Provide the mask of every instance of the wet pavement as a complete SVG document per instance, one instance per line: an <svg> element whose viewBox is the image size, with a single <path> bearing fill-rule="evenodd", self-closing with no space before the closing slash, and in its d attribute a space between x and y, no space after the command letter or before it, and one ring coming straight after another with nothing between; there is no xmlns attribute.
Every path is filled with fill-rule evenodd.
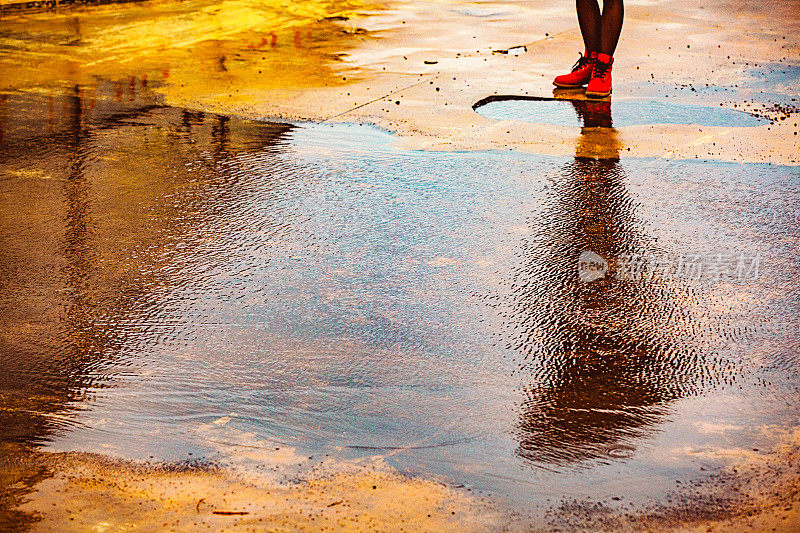
<svg viewBox="0 0 800 533"><path fill-rule="evenodd" d="M792 214L800 172L791 167L618 159L615 129L590 127L579 133L575 157L566 159L509 152L416 152L399 149L391 135L369 126L261 123L136 101L90 100L78 88L62 96L2 96L2 342L3 440L59 451L88 451L141 460L237 463L236 446L292 446L309 457L300 470L329 455L346 459L376 455L410 475L432 475L492 496L521 512L537 514L567 498L647 506L669 497L678 482L701 479L742 450L768 449L797 423L797 289L793 279L798 221ZM612 121L613 104L582 102L574 115L592 121ZM582 282L579 262L587 251L607 261L602 276Z"/></svg>
<svg viewBox="0 0 800 533"><path fill-rule="evenodd" d="M224 95L198 97L198 107L178 106L198 85L212 93L224 85L252 93L231 100L243 107L255 93L340 84L334 50L354 47L359 32L342 32L331 25L367 8L330 2L280 21L241 15L235 31L255 38L231 43L221 29L193 62L189 46L119 64L96 36L65 53L76 74L36 72L21 45L26 30L2 33L4 65L16 63L0 94L0 478L2 527L23 526L30 519L13 508L59 469L56 462L25 463L33 452L86 452L183 468L205 464L291 483L317 470L376 461L412 478L433 479L491 500L511 525L581 529L587 508L620 514L693 509L686 519L732 517L755 489L743 483L736 494L716 485L745 461L772 460L797 431L800 378L798 371L797 205L800 177L798 166L731 161L721 139L796 121L791 103L791 68L778 97L785 107L745 109L641 96L595 102L567 96L492 97L463 112L492 122L489 133L526 122L554 128L569 154L504 149L412 150L402 136L359 122L251 120L208 110L227 105ZM668 124L708 128L704 160L631 156L631 127ZM185 42L217 15L213 8L180 5L161 15L185 20ZM235 55L262 38L275 54L269 61ZM273 71L290 64L296 73L255 83L257 69ZM292 460L264 453L292 449ZM268 26L280 28L274 48ZM773 106L772 96L752 100ZM138 44L145 51L163 44Z"/></svg>

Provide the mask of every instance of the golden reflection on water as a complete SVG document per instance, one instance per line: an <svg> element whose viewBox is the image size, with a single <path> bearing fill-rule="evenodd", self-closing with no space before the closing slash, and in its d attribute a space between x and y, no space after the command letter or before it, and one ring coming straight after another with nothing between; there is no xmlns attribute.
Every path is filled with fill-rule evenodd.
<svg viewBox="0 0 800 533"><path fill-rule="evenodd" d="M375 8L359 0L307 0L300 2L285 2L278 0L195 0L185 1L153 0L149 1L72 8L51 12L5 15L0 26L0 90L23 90L48 87L94 86L98 78L124 82L135 78L136 83L163 84L171 98L189 100L201 95L213 102L215 98L240 99L267 89L298 89L344 83L341 73L335 71L335 61L363 37L356 34L358 18Z"/></svg>

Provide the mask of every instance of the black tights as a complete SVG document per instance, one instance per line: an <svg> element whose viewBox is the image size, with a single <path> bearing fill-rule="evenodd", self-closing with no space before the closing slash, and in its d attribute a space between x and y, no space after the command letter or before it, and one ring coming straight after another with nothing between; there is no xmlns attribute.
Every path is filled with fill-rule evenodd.
<svg viewBox="0 0 800 533"><path fill-rule="evenodd" d="M598 0L576 0L576 4L579 24L587 52L595 52L613 55L618 42L622 27L624 13L623 0L604 0L602 15L599 7Z"/></svg>

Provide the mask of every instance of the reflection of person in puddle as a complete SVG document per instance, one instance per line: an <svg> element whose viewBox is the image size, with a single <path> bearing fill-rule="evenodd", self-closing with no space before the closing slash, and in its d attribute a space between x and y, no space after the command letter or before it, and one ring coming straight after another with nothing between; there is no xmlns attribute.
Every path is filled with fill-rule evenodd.
<svg viewBox="0 0 800 533"><path fill-rule="evenodd" d="M584 54L580 56L570 73L558 76L553 81L554 85L563 88L578 88L586 86L586 96L592 98L603 98L609 96L612 91L611 69L614 61L613 57L621 32L624 13L623 0L604 0L602 14L597 0L577 0L576 5L579 24L585 47Z"/></svg>
<svg viewBox="0 0 800 533"><path fill-rule="evenodd" d="M520 456L533 461L562 464L602 457L617 450L630 450L630 440L647 434L666 412L668 403L689 393L697 387L698 359L696 352L684 348L689 337L689 313L678 303L686 299L679 286L659 277L621 276L626 257L647 257L659 252L635 216L635 202L625 187L626 177L619 163L620 142L611 121L610 102L572 101L584 124L576 149L576 155L550 182L543 212L534 218L535 233L523 245L523 264L513 276L511 313L514 349L525 359L524 370L531 373L531 382L525 389L518 431ZM578 267L582 251L600 259L604 271L581 282Z"/></svg>

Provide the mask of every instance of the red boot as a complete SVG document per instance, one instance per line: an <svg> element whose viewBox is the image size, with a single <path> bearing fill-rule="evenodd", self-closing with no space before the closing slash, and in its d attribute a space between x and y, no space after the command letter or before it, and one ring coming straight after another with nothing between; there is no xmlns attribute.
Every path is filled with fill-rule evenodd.
<svg viewBox="0 0 800 533"><path fill-rule="evenodd" d="M593 69L594 60L597 55L595 51L585 55L581 55L569 74L561 75L557 76L552 83L559 88L576 88L581 87L589 83Z"/></svg>
<svg viewBox="0 0 800 533"><path fill-rule="evenodd" d="M590 98L603 98L609 96L612 91L612 76L611 74L614 58L607 54L599 53L594 62L594 67L591 78L586 89L586 96Z"/></svg>

